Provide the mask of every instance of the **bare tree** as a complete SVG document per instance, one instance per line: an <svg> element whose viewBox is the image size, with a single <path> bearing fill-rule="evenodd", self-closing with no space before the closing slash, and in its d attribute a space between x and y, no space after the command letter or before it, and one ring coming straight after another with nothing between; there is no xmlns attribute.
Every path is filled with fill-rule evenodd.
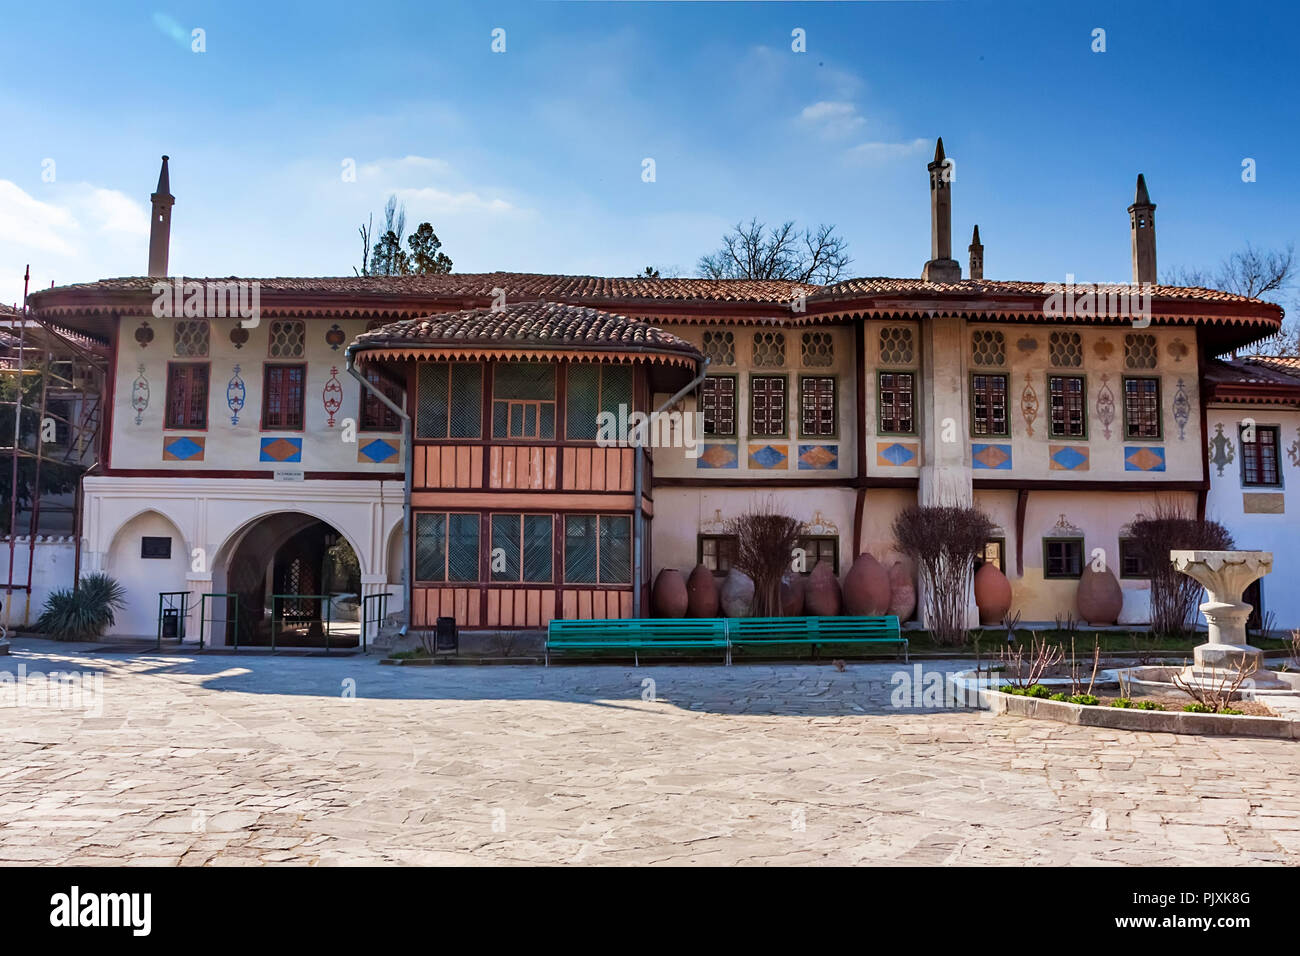
<svg viewBox="0 0 1300 956"><path fill-rule="evenodd" d="M840 279L851 262L847 240L836 234L834 225L821 224L814 229L796 230L793 220L770 228L764 223L752 218L748 223L738 222L732 231L723 237L722 246L715 252L701 257L697 265L698 273L705 278L775 279L828 284Z"/></svg>
<svg viewBox="0 0 1300 956"><path fill-rule="evenodd" d="M1197 269L1179 267L1167 273L1163 278L1164 284L1209 288L1285 304L1295 288L1294 242L1281 249L1261 250L1248 243L1245 247L1230 254L1215 269ZM1278 335L1258 346L1261 354L1300 355L1300 329L1294 323L1284 327Z"/></svg>
<svg viewBox="0 0 1300 956"><path fill-rule="evenodd" d="M757 617L781 617L780 583L783 575L790 565L794 548L802 531L802 523L782 513L772 499L769 498L756 504L747 512L728 520L726 528L728 534L735 536L737 544L735 566L750 577L755 583L754 606Z"/></svg>
<svg viewBox="0 0 1300 956"><path fill-rule="evenodd" d="M370 271L371 237L373 230L373 213L369 218L367 223L357 227L362 240L362 257L360 269L354 268L354 274L359 275L369 275Z"/></svg>

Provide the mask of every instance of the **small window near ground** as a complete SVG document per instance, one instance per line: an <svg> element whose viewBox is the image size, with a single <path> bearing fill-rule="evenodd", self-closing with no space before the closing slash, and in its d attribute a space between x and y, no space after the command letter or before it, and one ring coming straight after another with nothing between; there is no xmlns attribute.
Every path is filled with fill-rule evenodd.
<svg viewBox="0 0 1300 956"><path fill-rule="evenodd" d="M737 554L737 538L733 535L698 535L698 561L715 574L725 575L734 567Z"/></svg>
<svg viewBox="0 0 1300 956"><path fill-rule="evenodd" d="M1083 543L1083 539L1044 539L1044 577L1051 579L1062 579L1077 578L1081 575Z"/></svg>
<svg viewBox="0 0 1300 956"><path fill-rule="evenodd" d="M1148 579L1151 577L1149 566L1137 548L1135 539L1127 538L1120 538L1119 545L1120 578Z"/></svg>
<svg viewBox="0 0 1300 956"><path fill-rule="evenodd" d="M990 539L985 545L981 553L976 556L975 564L976 570L985 563L992 563L1005 573L1005 538Z"/></svg>
<svg viewBox="0 0 1300 956"><path fill-rule="evenodd" d="M824 536L805 536L798 539L796 547L804 552L804 565L802 574L810 574L821 561L830 565L833 573L838 576L839 572L839 540L837 536L822 535Z"/></svg>

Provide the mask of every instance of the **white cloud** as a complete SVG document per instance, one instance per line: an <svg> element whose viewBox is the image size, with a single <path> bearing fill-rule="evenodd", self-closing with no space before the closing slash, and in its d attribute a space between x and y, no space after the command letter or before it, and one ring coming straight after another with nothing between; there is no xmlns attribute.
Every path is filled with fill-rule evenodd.
<svg viewBox="0 0 1300 956"><path fill-rule="evenodd" d="M400 189L396 190L399 200L406 202L411 207L418 209L421 217L431 214L440 215L455 215L469 212L504 213L516 211L516 207L506 200L499 198L487 198L473 191L465 191L454 193L431 187L409 189Z"/></svg>
<svg viewBox="0 0 1300 956"><path fill-rule="evenodd" d="M866 142L850 148L847 152L851 159L869 163L889 162L911 157L920 154L924 154L931 144L925 138L919 138L906 142Z"/></svg>

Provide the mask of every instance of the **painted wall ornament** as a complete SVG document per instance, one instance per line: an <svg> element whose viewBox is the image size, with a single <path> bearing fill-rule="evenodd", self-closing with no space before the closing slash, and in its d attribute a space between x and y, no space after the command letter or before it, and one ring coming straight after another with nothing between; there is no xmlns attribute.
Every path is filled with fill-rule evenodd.
<svg viewBox="0 0 1300 956"><path fill-rule="evenodd" d="M233 374L227 385L226 394L227 405L231 412L231 425L237 425L239 421L238 416L245 404L246 394L246 388L241 376L241 368L236 364L233 368Z"/></svg>
<svg viewBox="0 0 1300 956"><path fill-rule="evenodd" d="M322 394L323 405L328 417L327 425L331 427L335 426L335 416L342 406L343 390L337 376L338 372L337 367L330 367L331 375L324 386Z"/></svg>
<svg viewBox="0 0 1300 956"><path fill-rule="evenodd" d="M229 334L229 339L236 349L241 349L243 345L248 342L250 335L249 331L240 323L236 323L232 328Z"/></svg>
<svg viewBox="0 0 1300 956"><path fill-rule="evenodd" d="M143 415L149 404L150 394L149 384L145 374L146 370L144 364L139 364L138 369L138 374L131 387L131 407L136 413L134 421L137 426L142 424Z"/></svg>
<svg viewBox="0 0 1300 956"><path fill-rule="evenodd" d="M1111 435L1111 426L1115 419L1116 410L1114 393L1108 381L1109 375L1104 373L1101 377L1101 387L1098 392L1096 408L1098 420L1102 423L1104 438L1109 439Z"/></svg>
<svg viewBox="0 0 1300 956"><path fill-rule="evenodd" d="M1176 362L1180 362L1189 354L1190 350L1187 344L1180 338L1175 338L1169 345L1167 349L1168 354L1172 356Z"/></svg>
<svg viewBox="0 0 1300 956"><path fill-rule="evenodd" d="M1033 436L1034 432L1033 424L1037 419L1039 411L1039 400L1032 383L1030 373L1026 372L1025 377L1025 385L1021 397L1021 409L1026 425L1028 435Z"/></svg>
<svg viewBox="0 0 1300 956"><path fill-rule="evenodd" d="M1292 442L1288 449L1288 454L1294 467L1300 467L1300 427L1297 427L1297 439Z"/></svg>
<svg viewBox="0 0 1300 956"><path fill-rule="evenodd" d="M1056 536L1075 537L1084 537L1084 532L1070 521L1065 513L1059 513L1058 521L1054 525L1051 530L1052 534Z"/></svg>
<svg viewBox="0 0 1300 956"><path fill-rule="evenodd" d="M1115 347L1114 343L1110 340L1106 338L1099 338L1094 342L1093 349L1094 354L1098 360L1104 361L1108 359L1114 351Z"/></svg>
<svg viewBox="0 0 1300 956"><path fill-rule="evenodd" d="M1018 350L1023 354L1027 355L1031 354L1037 350L1039 344L1037 339L1031 335L1027 334L1017 340L1016 345Z"/></svg>
<svg viewBox="0 0 1300 956"><path fill-rule="evenodd" d="M1216 435L1209 441L1210 461L1218 468L1217 476L1223 476L1225 466L1231 463L1234 459L1234 445L1230 438L1223 434L1223 424L1215 425Z"/></svg>
<svg viewBox="0 0 1300 956"><path fill-rule="evenodd" d="M814 535L834 535L840 533L837 524L825 516L818 508L809 520L802 525L804 533Z"/></svg>
<svg viewBox="0 0 1300 956"><path fill-rule="evenodd" d="M1179 429L1179 441L1185 440L1185 429L1190 416L1190 403L1183 379L1178 379L1172 407L1174 417Z"/></svg>
<svg viewBox="0 0 1300 956"><path fill-rule="evenodd" d="M325 340L332 350L337 351L342 344L346 341L346 335L336 322L325 334Z"/></svg>
<svg viewBox="0 0 1300 956"><path fill-rule="evenodd" d="M142 348L147 347L149 343L153 341L154 335L154 331L147 321L142 321L141 325L137 328L134 334L134 338Z"/></svg>

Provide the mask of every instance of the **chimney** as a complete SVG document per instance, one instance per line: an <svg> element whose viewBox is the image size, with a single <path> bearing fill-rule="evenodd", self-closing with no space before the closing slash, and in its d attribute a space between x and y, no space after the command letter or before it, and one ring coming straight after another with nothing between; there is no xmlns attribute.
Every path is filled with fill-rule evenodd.
<svg viewBox="0 0 1300 956"><path fill-rule="evenodd" d="M1132 257L1132 271L1134 284L1157 283L1156 245L1154 215L1156 205L1151 202L1143 174L1139 174L1137 180L1135 202L1128 207L1131 225Z"/></svg>
<svg viewBox="0 0 1300 956"><path fill-rule="evenodd" d="M984 279L983 270L983 246L980 241L978 224L975 224L973 231L972 241L969 247L969 278L973 280L980 280Z"/></svg>
<svg viewBox="0 0 1300 956"><path fill-rule="evenodd" d="M923 280L936 283L961 281L960 265L951 258L951 200L950 185L952 176L950 163L946 159L941 138L938 138L934 160L928 166L930 181L932 233L931 238L931 259L924 266L922 276Z"/></svg>
<svg viewBox="0 0 1300 956"><path fill-rule="evenodd" d="M176 201L170 192L168 165L169 156L163 155L161 168L156 191L151 196L152 213L150 233L148 273L149 277L166 277L168 273L169 243L171 216L171 209Z"/></svg>

